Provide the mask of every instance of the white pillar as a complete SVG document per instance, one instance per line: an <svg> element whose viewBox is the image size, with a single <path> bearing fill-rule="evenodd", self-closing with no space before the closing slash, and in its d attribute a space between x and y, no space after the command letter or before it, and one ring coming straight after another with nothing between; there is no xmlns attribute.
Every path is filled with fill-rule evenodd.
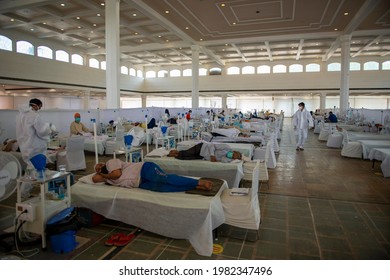
<svg viewBox="0 0 390 280"><path fill-rule="evenodd" d="M119 15L120 7L120 0L112 0L110 1L106 1L105 10L106 48L106 90L107 108L113 109L120 108L120 85L119 81L120 73L120 44L119 23L120 13Z"/></svg>
<svg viewBox="0 0 390 280"><path fill-rule="evenodd" d="M320 111L323 112L324 112L324 111L326 108L326 93L321 93L320 96Z"/></svg>
<svg viewBox="0 0 390 280"><path fill-rule="evenodd" d="M192 108L199 108L199 46L197 45L193 45L191 46L192 54Z"/></svg>
<svg viewBox="0 0 390 280"><path fill-rule="evenodd" d="M146 108L147 107L146 104L147 100L147 96L146 95L142 95L141 98L141 106L142 108Z"/></svg>
<svg viewBox="0 0 390 280"><path fill-rule="evenodd" d="M221 96L222 98L222 110L227 110L227 94L225 94Z"/></svg>
<svg viewBox="0 0 390 280"><path fill-rule="evenodd" d="M90 108L90 92L89 90L84 92L83 103L83 109L85 110L89 110Z"/></svg>
<svg viewBox="0 0 390 280"><path fill-rule="evenodd" d="M344 118L347 112L349 103L349 79L350 73L349 69L350 59L350 47L351 35L342 35L341 38L341 73L340 96L340 118Z"/></svg>

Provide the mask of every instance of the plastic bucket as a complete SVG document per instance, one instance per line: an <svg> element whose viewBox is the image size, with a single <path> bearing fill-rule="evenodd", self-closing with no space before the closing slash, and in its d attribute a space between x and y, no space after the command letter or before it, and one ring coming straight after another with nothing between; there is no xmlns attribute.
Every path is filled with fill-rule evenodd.
<svg viewBox="0 0 390 280"><path fill-rule="evenodd" d="M76 241L76 231L74 230L69 230L59 234L55 235L51 235L50 238L51 250L56 253L66 253L70 252L74 250L78 244Z"/></svg>

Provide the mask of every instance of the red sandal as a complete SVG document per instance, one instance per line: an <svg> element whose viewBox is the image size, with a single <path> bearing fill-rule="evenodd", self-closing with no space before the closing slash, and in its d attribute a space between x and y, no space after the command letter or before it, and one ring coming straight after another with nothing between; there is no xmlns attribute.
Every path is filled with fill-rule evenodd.
<svg viewBox="0 0 390 280"><path fill-rule="evenodd" d="M128 235L123 235L119 237L115 242L114 240L114 245L119 247L120 246L124 246L128 244L135 236L135 235L136 234L132 233Z"/></svg>
<svg viewBox="0 0 390 280"><path fill-rule="evenodd" d="M117 234L112 234L109 239L105 241L105 245L109 246L113 246L117 240L118 241L122 236L127 236L123 233L115 233Z"/></svg>

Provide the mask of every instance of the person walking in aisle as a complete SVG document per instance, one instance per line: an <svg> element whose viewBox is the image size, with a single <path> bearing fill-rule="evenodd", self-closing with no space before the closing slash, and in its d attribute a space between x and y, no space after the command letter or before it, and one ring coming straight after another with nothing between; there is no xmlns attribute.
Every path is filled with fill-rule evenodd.
<svg viewBox="0 0 390 280"><path fill-rule="evenodd" d="M293 125L296 137L297 144L296 149L298 152L299 150L303 151L304 149L303 147L306 141L308 134L308 127L312 128L313 126L313 119L309 111L305 109L305 104L302 102L298 103L299 109L294 113L293 118Z"/></svg>

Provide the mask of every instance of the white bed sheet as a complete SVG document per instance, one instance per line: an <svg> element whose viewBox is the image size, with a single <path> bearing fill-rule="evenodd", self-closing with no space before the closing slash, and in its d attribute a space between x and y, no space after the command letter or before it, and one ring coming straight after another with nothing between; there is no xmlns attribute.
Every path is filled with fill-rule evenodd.
<svg viewBox="0 0 390 280"><path fill-rule="evenodd" d="M95 153L95 143L93 137L85 137L84 146L84 151L87 151ZM99 155L103 155L105 151L106 143L106 141L110 138L107 136L105 137L100 137L100 139L97 139L97 150ZM60 144L62 147L66 146L66 138L62 138L64 139L61 139Z"/></svg>
<svg viewBox="0 0 390 280"><path fill-rule="evenodd" d="M232 149L239 152L245 156L250 158L252 159L254 153L255 147L253 144L247 143L223 143L229 145ZM179 151L186 150L196 145L197 144L202 142L203 141L189 140L185 140L187 141L182 141L177 143L176 149Z"/></svg>
<svg viewBox="0 0 390 280"><path fill-rule="evenodd" d="M87 184L80 181L75 184L71 187L72 204L79 207L86 207L108 218L129 224L157 234L177 239L187 239L199 255L208 256L212 256L213 244L213 230L225 222L225 218L224 213L220 197L223 190L227 188L226 180L219 191L214 197L191 194L187 194L183 192L167 193L156 192L135 188L126 188L101 184Z"/></svg>
<svg viewBox="0 0 390 280"><path fill-rule="evenodd" d="M381 149L379 148L374 148L370 151L369 155L369 159L371 160L375 160L382 161L381 165L381 169L384 176L385 177L390 177L390 148Z"/></svg>
<svg viewBox="0 0 390 280"><path fill-rule="evenodd" d="M390 134L381 134L373 133L355 132L347 131L349 141L366 140L390 140Z"/></svg>
<svg viewBox="0 0 390 280"><path fill-rule="evenodd" d="M357 142L361 143L362 147L363 159L368 159L369 157L370 151L375 148L390 148L390 141L371 140L358 140Z"/></svg>
<svg viewBox="0 0 390 280"><path fill-rule="evenodd" d="M243 162L241 161L237 163L230 163L212 162L204 160L182 160L176 159L172 157L150 157L149 158L147 154L144 158L144 162L153 162L160 166L166 173L173 173L178 175L200 177L206 177L226 180L229 188L238 187L240 182L244 175L243 168Z"/></svg>
<svg viewBox="0 0 390 280"><path fill-rule="evenodd" d="M264 144L265 141L263 137L261 136L240 137L230 137L218 136L214 136L216 137L212 137L211 142L215 142L226 143L226 142L231 143L251 143L255 145L259 145Z"/></svg>

